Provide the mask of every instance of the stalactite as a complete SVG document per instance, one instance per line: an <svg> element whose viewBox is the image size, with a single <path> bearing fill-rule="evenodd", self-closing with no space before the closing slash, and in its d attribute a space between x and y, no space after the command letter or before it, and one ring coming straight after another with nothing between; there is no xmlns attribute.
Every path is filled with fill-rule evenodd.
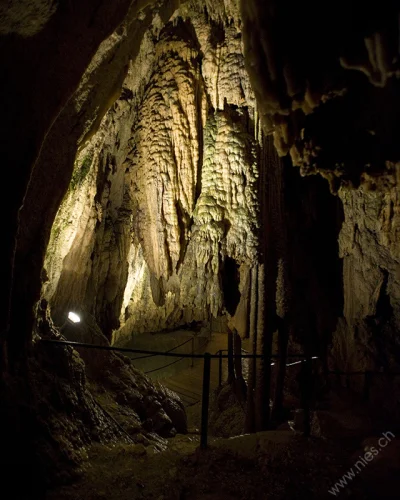
<svg viewBox="0 0 400 500"><path fill-rule="evenodd" d="M275 161L273 161L275 176L275 181L274 183L276 191L275 215L273 223L274 228L274 242L276 249L276 259L277 261L275 311L277 321L276 325L278 332L278 351L279 359L275 369L277 372L275 379L275 388L272 418L275 422L279 422L282 418L283 413L284 395L284 387L286 371L287 350L291 325L291 303L292 299L291 292L292 287L289 281L289 271L288 267L289 255L287 232L287 226L288 222L286 219L285 200L286 191L285 182L285 167L282 159L275 152Z"/></svg>
<svg viewBox="0 0 400 500"><path fill-rule="evenodd" d="M278 354L279 358L276 364L277 365L275 369L278 370L273 403L272 415L272 419L275 423L279 423L283 419L284 397L284 388L286 372L287 352L289 337L289 326L287 320L282 320L278 319Z"/></svg>
<svg viewBox="0 0 400 500"><path fill-rule="evenodd" d="M234 348L233 333L230 329L228 332L228 377L227 381L229 385L233 383L235 379L234 362Z"/></svg>
<svg viewBox="0 0 400 500"><path fill-rule="evenodd" d="M280 258L284 255L286 245L283 196L284 196L283 163L279 158L273 144L273 136L264 136L261 153L261 176L260 180L261 204L261 216L265 230L265 235L261 242L261 258L264 263L260 266L261 272L259 278L262 284L259 288L259 304L258 319L257 352L264 355L264 359L260 362L257 370L256 389L256 429L266 429L270 424L270 413L269 402L271 386L271 370L270 357L272 353L272 345L273 335L277 328L277 281ZM282 329L281 351L286 343L286 331ZM284 297L280 296L280 313L284 315ZM284 375L283 370L280 376L279 392L283 390L283 381Z"/></svg>
<svg viewBox="0 0 400 500"><path fill-rule="evenodd" d="M265 264L258 265L258 292L257 335L257 349L256 353L264 357L257 360L257 366L255 380L255 431L267 430L269 423L269 418L270 408L269 404L270 398L270 376L271 368L270 364L271 344L271 339L269 338L266 321L268 320L268 306L267 293L265 283L266 279Z"/></svg>
<svg viewBox="0 0 400 500"><path fill-rule="evenodd" d="M264 133L273 133L278 154L285 157L289 150L294 164L301 168L302 176L319 171L330 180L332 192L337 192L338 185L351 183L357 185L364 180L360 174L370 160L364 161L359 151L371 140L368 136L369 121L364 112L367 107L374 108L380 99L391 103L383 113L376 112L373 133L377 140L367 145L373 152L369 157L379 158L372 167L381 174L385 172L387 156L382 154L381 144L387 143L393 152L390 156L391 161L397 161L399 153L398 142L386 125L394 103L398 101L398 67L399 11L397 2L382 2L378 5L354 7L340 0L329 13L315 1L302 4L286 0L263 2L256 0L240 0L246 66L257 100L257 105ZM329 107L336 110L338 117L327 117L321 121L321 114L326 114ZM355 69L368 77L362 79L355 77ZM347 127L342 117L347 116ZM285 25L284 31L276 27Z"/></svg>

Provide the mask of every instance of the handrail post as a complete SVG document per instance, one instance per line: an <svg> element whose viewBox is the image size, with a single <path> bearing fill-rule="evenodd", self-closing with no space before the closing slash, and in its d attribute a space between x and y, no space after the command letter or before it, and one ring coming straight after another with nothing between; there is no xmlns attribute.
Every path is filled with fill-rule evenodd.
<svg viewBox="0 0 400 500"><path fill-rule="evenodd" d="M211 357L210 353L205 353L204 356L203 381L202 401L202 405L201 432L201 438L200 445L201 449L207 449L208 427L208 422L209 400L210 378L211 361Z"/></svg>
<svg viewBox="0 0 400 500"><path fill-rule="evenodd" d="M219 386L223 385L222 384L222 360L223 362L222 354L222 350L220 350L218 351L219 357Z"/></svg>

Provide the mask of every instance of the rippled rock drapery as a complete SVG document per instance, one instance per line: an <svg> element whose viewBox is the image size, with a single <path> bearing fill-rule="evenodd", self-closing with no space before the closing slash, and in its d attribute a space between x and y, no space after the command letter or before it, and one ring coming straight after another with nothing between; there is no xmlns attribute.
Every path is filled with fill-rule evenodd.
<svg viewBox="0 0 400 500"><path fill-rule="evenodd" d="M224 297L219 278L226 258L232 258L246 269L254 262L257 251L257 143L255 139L255 102L244 66L240 30L237 23L211 19L202 11L189 11L186 20L178 17L164 28L157 16L144 38L137 58L129 67L120 97L104 118L97 133L83 146L76 160L72 182L55 221L45 263L48 279L43 292L51 303L56 317L60 318L67 307L83 305L92 311L108 334L122 324L115 338L134 332L158 330L208 318L224 311Z"/></svg>

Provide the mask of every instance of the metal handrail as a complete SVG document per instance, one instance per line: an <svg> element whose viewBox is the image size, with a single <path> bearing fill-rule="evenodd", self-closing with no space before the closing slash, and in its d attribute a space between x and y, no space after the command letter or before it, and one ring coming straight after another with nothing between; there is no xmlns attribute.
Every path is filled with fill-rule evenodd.
<svg viewBox="0 0 400 500"><path fill-rule="evenodd" d="M193 340L194 337L192 337L190 338L184 342L172 348L165 352L171 352L176 349L184 345ZM157 354L150 354L150 355L135 357L137 358L129 358L133 361L141 359L144 359L152 357L157 356Z"/></svg>
<svg viewBox="0 0 400 500"><path fill-rule="evenodd" d="M180 358L168 364L161 367L157 368L144 372L146 374L152 373L156 371L158 371L162 369L170 366L175 364L180 361L184 359L183 357Z"/></svg>
<svg viewBox="0 0 400 500"><path fill-rule="evenodd" d="M156 371L162 370L162 369L170 366L173 365L182 360L186 358L182 357L181 358L172 362L168 364L152 370L144 372L146 374L152 373ZM187 341L174 348L167 351L165 352L170 352L175 349L187 343L188 343L188 341L192 341L192 354L194 354L194 336ZM207 340L205 341L201 347L203 347L207 344ZM152 357L150 356L145 356L142 358L133 358L136 359L142 359L145 357ZM192 359L192 363L191 367L193 367L193 357ZM153 355L151 356L155 356L157 355Z"/></svg>
<svg viewBox="0 0 400 500"><path fill-rule="evenodd" d="M223 352L228 352L228 349L221 349L216 352L215 356L218 356L219 360L219 386L221 386L222 382L222 359L225 357L223 356L218 355ZM301 357L304 359L300 359L302 360L291 363L287 363L286 366L291 366L299 364L304 362L308 359L303 357L305 356L303 355L289 355L286 357ZM239 354L235 355L232 357L248 358L250 357L245 355ZM311 360L316 359L318 359L317 355L312 357L310 358ZM279 357L279 355L272 355L269 357ZM271 366L273 366L276 364L272 361ZM241 351L248 352L247 350L241 349ZM258 355L255 355L255 357L258 356Z"/></svg>
<svg viewBox="0 0 400 500"><path fill-rule="evenodd" d="M151 351L147 350L136 349L116 347L114 346L90 344L72 341L64 341L49 339L41 339L40 341L44 343L62 345L68 345L72 347L79 347L93 349L107 350L119 352L131 352L141 354L148 354L164 356L204 359L205 354L176 353L168 352ZM263 354L253 354L241 355L234 354L233 357L240 357L246 359L252 359L256 358L261 359L266 356ZM295 354L297 355L288 355L287 358L293 358L304 357L304 355ZM279 355L272 355L267 356L271 358L279 358ZM211 358L218 358L219 356L215 354L210 354ZM222 355L223 360L228 358L228 355Z"/></svg>
<svg viewBox="0 0 400 500"><path fill-rule="evenodd" d="M159 355L181 358L170 364L176 363L185 358L200 359L204 359L203 373L202 410L201 435L201 448L207 448L208 426L208 412L210 383L211 359L219 359L220 380L222 376L222 359L234 358L249 359L261 359L267 357L262 354L234 354L224 355L225 350L220 349L217 353L213 355L209 353L199 354L195 354L151 351L100 345L87 344L73 341L65 341L49 339L40 339L44 343L58 345L68 345L74 347L78 347L123 352L132 352L142 354ZM303 387L306 388L312 376L312 368L311 363L316 357L305 356L304 354L290 354L285 358L304 358L295 364L301 363L304 371L304 383ZM366 375L366 379L365 396L368 396L371 380L371 375L375 374L384 375L400 375L400 372L374 372L370 371L360 372L348 372L330 371L329 374L350 375L362 374ZM305 435L310 436L310 401L308 396L304 406L305 420ZM268 359L279 359L280 355L268 355ZM151 371L156 371L160 368Z"/></svg>

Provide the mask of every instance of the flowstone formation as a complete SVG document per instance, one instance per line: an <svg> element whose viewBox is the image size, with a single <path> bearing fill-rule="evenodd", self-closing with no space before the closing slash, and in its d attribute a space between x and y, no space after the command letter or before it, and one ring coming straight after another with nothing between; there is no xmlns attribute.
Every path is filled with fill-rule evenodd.
<svg viewBox="0 0 400 500"><path fill-rule="evenodd" d="M293 164L300 167L303 175L317 172L329 180L333 192L341 185L359 186L365 175L377 176L386 173L386 161L398 161L399 153L394 124L397 120L395 115L399 105L398 79L400 75L398 40L398 7L392 2L366 6L357 1L348 4L340 0L332 10L327 10L317 2L311 1L303 5L288 0L264 2L250 0L241 4L245 61L256 97L264 131L274 135L274 143L280 155L290 154Z"/></svg>
<svg viewBox="0 0 400 500"><path fill-rule="evenodd" d="M44 284L44 296L49 300L55 318L61 319L67 308L83 306L92 311L100 325L108 335L114 330L114 341L141 331L154 331L208 319L223 312L227 305L220 276L233 260L241 279L231 285L242 291L250 268L256 259L258 243L258 201L257 188L258 122L254 97L244 65L240 27L237 17L225 18L225 22L200 9L187 7L182 18L178 11L165 27L157 15L143 39L137 57L129 63L121 94L102 120L97 131L87 140L83 137L69 189L55 220L45 262L48 281Z"/></svg>

